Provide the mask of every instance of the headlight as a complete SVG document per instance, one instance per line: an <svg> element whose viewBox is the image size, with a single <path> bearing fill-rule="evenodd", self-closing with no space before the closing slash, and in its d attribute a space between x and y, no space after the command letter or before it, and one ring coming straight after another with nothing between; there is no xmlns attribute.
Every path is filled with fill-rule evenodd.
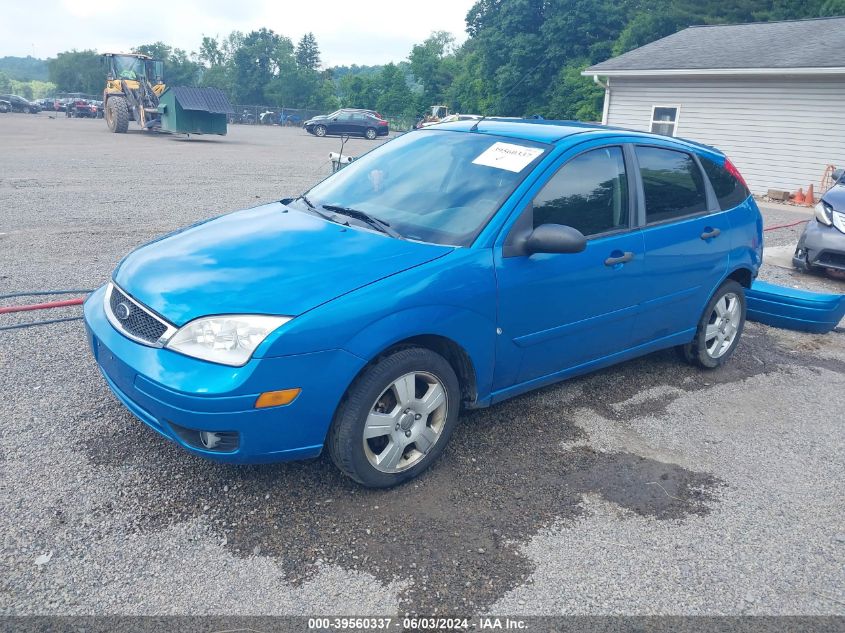
<svg viewBox="0 0 845 633"><path fill-rule="evenodd" d="M825 203L825 202L821 201L815 205L815 216L818 221L825 225L830 226L833 222L833 208Z"/></svg>
<svg viewBox="0 0 845 633"><path fill-rule="evenodd" d="M194 357L217 363L234 366L242 366L248 361L259 344L273 331L293 318L258 315L224 315L211 317L202 317L188 323L179 329L166 344L166 348Z"/></svg>

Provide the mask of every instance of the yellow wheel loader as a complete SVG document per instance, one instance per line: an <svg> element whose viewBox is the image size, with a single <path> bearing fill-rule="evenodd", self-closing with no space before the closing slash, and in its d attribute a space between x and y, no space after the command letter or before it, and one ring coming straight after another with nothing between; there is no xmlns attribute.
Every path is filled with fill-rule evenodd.
<svg viewBox="0 0 845 633"><path fill-rule="evenodd" d="M158 130L176 133L225 135L227 131L227 116L234 113L224 93L216 88L166 87L162 80L164 63L142 54L105 53L103 59L108 68L106 84L103 96L105 121L113 133L126 133L130 121L136 121L144 131Z"/></svg>

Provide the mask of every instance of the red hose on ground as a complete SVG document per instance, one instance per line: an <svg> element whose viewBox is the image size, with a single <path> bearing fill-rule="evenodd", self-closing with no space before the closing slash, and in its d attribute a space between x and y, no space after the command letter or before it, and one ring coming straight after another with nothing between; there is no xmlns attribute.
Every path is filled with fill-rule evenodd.
<svg viewBox="0 0 845 633"><path fill-rule="evenodd" d="M37 310L62 307L77 305L81 305L85 300L82 298L75 299L35 304L33 304L16 306L0 307L0 314Z"/></svg>
<svg viewBox="0 0 845 633"><path fill-rule="evenodd" d="M808 222L809 220L803 219L805 220L800 220L795 222L779 225L763 228L764 232L778 229L787 228Z"/></svg>

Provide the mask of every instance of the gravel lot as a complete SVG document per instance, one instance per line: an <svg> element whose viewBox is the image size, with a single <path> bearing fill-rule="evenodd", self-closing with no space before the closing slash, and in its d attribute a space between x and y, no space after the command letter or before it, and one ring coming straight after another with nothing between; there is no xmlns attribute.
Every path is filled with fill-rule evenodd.
<svg viewBox="0 0 845 633"><path fill-rule="evenodd" d="M707 374L680 364L665 351L464 416L440 464L416 482L391 491L366 491L340 476L327 459L262 467L226 467L188 455L137 422L108 391L87 349L81 321L0 332L0 464L0 613L5 614L468 614L845 614L845 507L841 490L845 462L845 334L807 335L750 324L729 367ZM300 130L233 126L225 139L109 134L103 121L0 114L0 294L37 289L93 288L103 283L121 257L136 245L199 219L294 194L329 173L328 151L337 151L340 140L312 138ZM845 283L765 267L764 279L843 291ZM80 315L79 307L42 313L0 316L0 326L36 319ZM766 211L767 225L802 219L807 210L777 207ZM800 227L767 233L768 245L796 242ZM353 139L346 150L357 155L376 144Z"/></svg>

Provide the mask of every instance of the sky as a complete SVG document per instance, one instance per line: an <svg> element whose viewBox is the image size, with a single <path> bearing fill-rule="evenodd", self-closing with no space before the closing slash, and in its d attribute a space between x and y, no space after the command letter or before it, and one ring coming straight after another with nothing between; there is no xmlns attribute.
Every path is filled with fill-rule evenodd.
<svg viewBox="0 0 845 633"><path fill-rule="evenodd" d="M401 0L330 0L287 2L280 0L150 0L131 2L112 0L0 0L0 56L54 57L58 52L73 49L95 49L99 51L127 51L135 46L160 40L172 46L196 52L204 35L222 37L234 30L247 31L266 27L297 42L305 32L313 32L318 42L324 67L353 64L372 65L401 61L407 57L413 45L422 41L434 30L444 30L453 34L459 44L465 39L465 15L475 0L427 0L423 2L405 2Z"/></svg>

